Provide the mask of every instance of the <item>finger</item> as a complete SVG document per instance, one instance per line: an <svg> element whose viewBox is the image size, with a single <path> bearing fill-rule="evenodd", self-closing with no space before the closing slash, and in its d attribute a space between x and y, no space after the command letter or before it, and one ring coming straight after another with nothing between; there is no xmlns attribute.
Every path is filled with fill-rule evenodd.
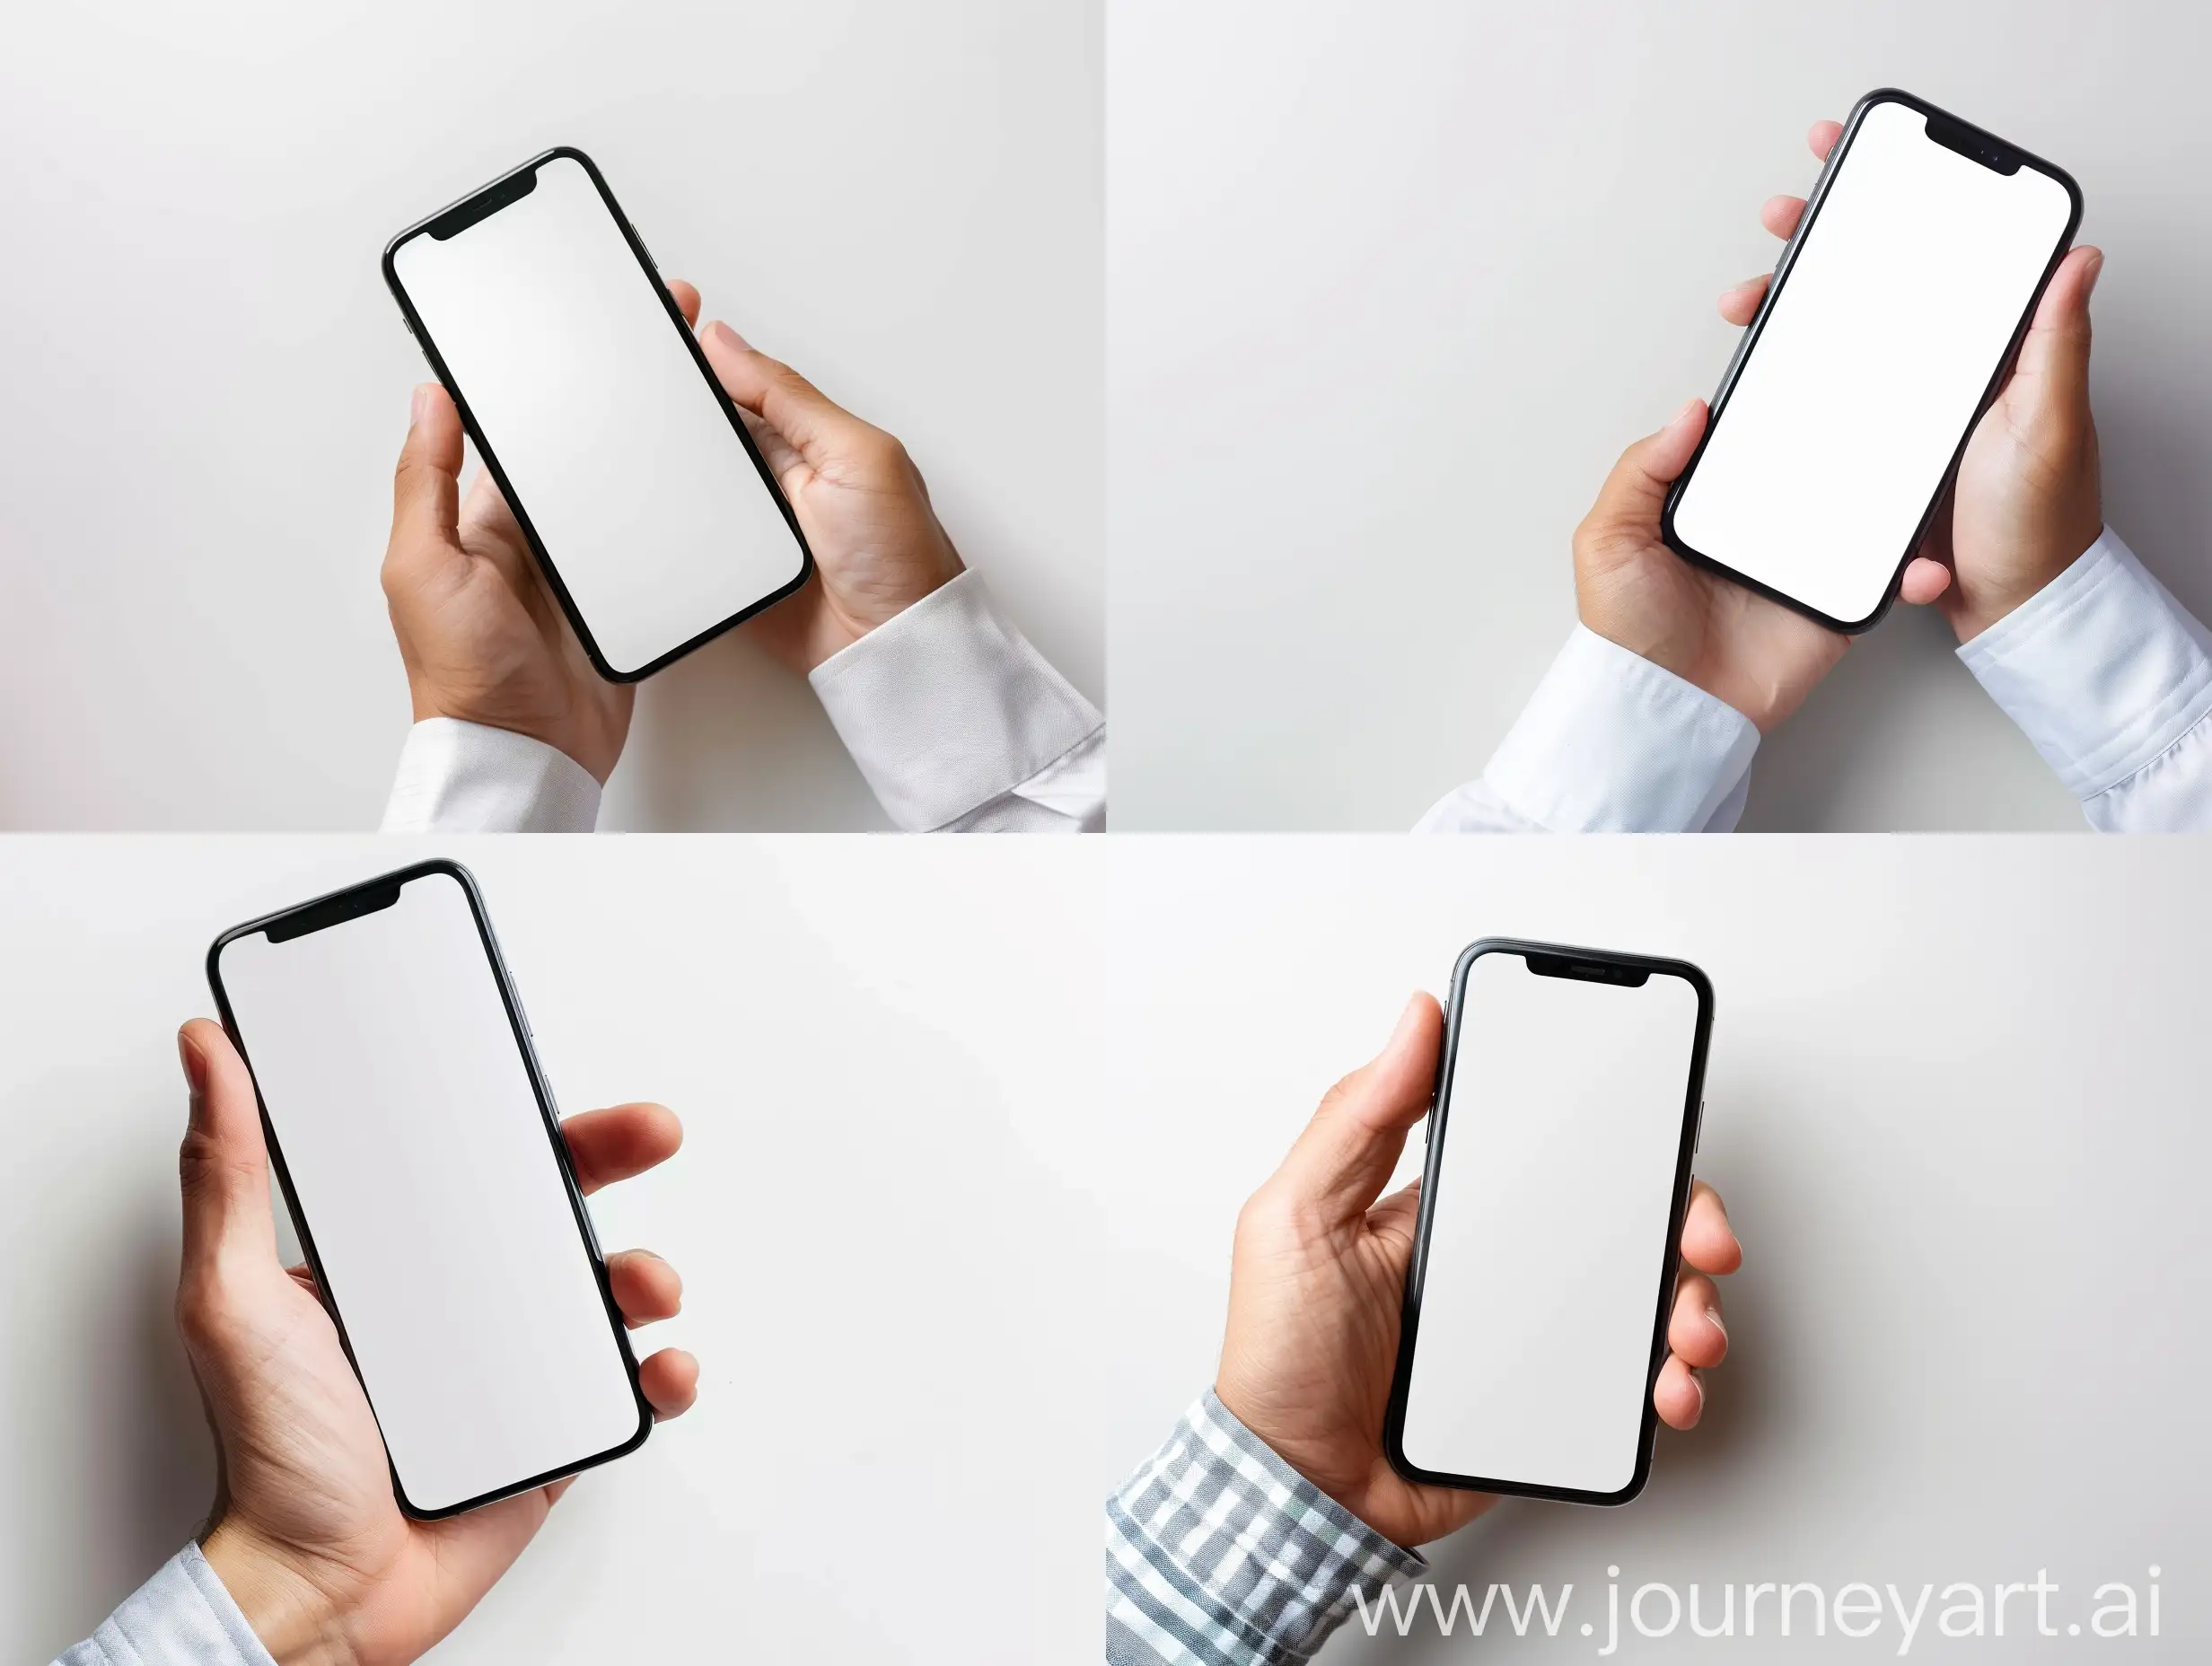
<svg viewBox="0 0 2212 1666"><path fill-rule="evenodd" d="M1654 1406L1663 1422L1678 1430L1688 1430L1697 1425L1705 1407L1705 1390L1701 1378L1680 1358L1672 1355L1663 1364L1654 1387Z"/></svg>
<svg viewBox="0 0 2212 1666"><path fill-rule="evenodd" d="M1718 303L1720 314L1729 322L1739 327L1747 326L1756 315L1770 285L1771 273L1763 273L1724 292Z"/></svg>
<svg viewBox="0 0 2212 1666"><path fill-rule="evenodd" d="M1668 1330L1668 1345L1672 1353L1688 1364L1708 1370L1724 1363L1729 1341L1721 1314L1719 1294L1711 1279L1701 1274L1690 1272L1679 1280Z"/></svg>
<svg viewBox="0 0 2212 1666"><path fill-rule="evenodd" d="M2018 356L2017 374L2041 382L2045 396L2062 408L2074 404L2086 411L2092 335L2089 303L2104 260L2101 250L2085 244L2071 250L2061 263L2042 296Z"/></svg>
<svg viewBox="0 0 2212 1666"><path fill-rule="evenodd" d="M457 409L443 387L434 382L419 385L414 392L409 429L395 471L394 513L387 566L426 552L436 552L454 546L458 519L459 474L463 460L463 434Z"/></svg>
<svg viewBox="0 0 2212 1666"><path fill-rule="evenodd" d="M639 1384L659 1419L672 1418L689 1409L696 1400L699 1370L696 1358L685 1350L664 1349L648 1357L639 1367Z"/></svg>
<svg viewBox="0 0 2212 1666"><path fill-rule="evenodd" d="M1584 525L1587 530L1637 530L1656 539L1660 512L1671 485L1687 464L1704 430L1707 407L1703 399L1693 399L1680 409L1661 430L1627 448L1609 477Z"/></svg>
<svg viewBox="0 0 2212 1666"><path fill-rule="evenodd" d="M1421 1181L1418 1179L1383 1198L1367 1212L1367 1223L1371 1233L1409 1254L1418 1225Z"/></svg>
<svg viewBox="0 0 2212 1666"><path fill-rule="evenodd" d="M647 1250L617 1252L607 1259L609 1281L617 1304L631 1328L673 1317L681 1310L681 1279L671 1264Z"/></svg>
<svg viewBox="0 0 2212 1666"><path fill-rule="evenodd" d="M831 401L797 372L756 350L724 322L715 321L700 332L701 347L733 403L762 418L789 442L809 466L820 469L859 445L888 442L890 437Z"/></svg>
<svg viewBox="0 0 2212 1666"><path fill-rule="evenodd" d="M672 298L675 301L687 324L696 328L701 307L701 296L696 287L682 279L668 280L667 287Z"/></svg>
<svg viewBox="0 0 2212 1666"><path fill-rule="evenodd" d="M1900 598L1909 605L1927 605L1938 600L1949 587L1953 576L1950 568L1941 562L1924 557L1917 557L1908 566L1900 580Z"/></svg>
<svg viewBox="0 0 2212 1666"><path fill-rule="evenodd" d="M641 1102L584 1112L565 1119L561 1126L581 1190L587 1196L607 1186L646 1171L672 1156L682 1144L681 1123L669 1108L655 1103Z"/></svg>
<svg viewBox="0 0 2212 1666"><path fill-rule="evenodd" d="M1807 133L1808 144L1816 158L1824 162L1843 132L1842 123L1830 120L1814 122Z"/></svg>
<svg viewBox="0 0 2212 1666"><path fill-rule="evenodd" d="M1691 1267L1707 1274L1725 1276L1739 1268L1743 1256L1718 1194L1702 1180L1695 1180L1680 1243L1683 1258Z"/></svg>
<svg viewBox="0 0 2212 1666"><path fill-rule="evenodd" d="M1435 997L1423 991L1410 998L1380 1055L1340 1081L1330 1090L1278 1170L1275 1181L1295 1207L1312 1210L1330 1223L1355 1219L1374 1205L1395 1166L1408 1133L1426 1112L1434 1088L1442 1039L1442 1014Z"/></svg>
<svg viewBox="0 0 2212 1666"><path fill-rule="evenodd" d="M1791 195L1778 195L1769 198L1759 212L1761 225L1774 236L1785 240L1794 235L1806 206L1806 199Z"/></svg>
<svg viewBox="0 0 2212 1666"><path fill-rule="evenodd" d="M238 1258L258 1258L277 1265L276 1241L269 1198L266 1153L253 1083L245 1065L220 1026L206 1019L194 1019L179 1031L179 1048L189 1092L188 1127L179 1156L183 1212L182 1254L183 1283L220 1280Z"/></svg>

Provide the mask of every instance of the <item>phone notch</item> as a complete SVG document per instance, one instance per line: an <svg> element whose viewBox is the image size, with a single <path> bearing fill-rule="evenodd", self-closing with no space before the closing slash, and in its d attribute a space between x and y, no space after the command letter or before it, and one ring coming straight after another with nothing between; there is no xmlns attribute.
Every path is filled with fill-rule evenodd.
<svg viewBox="0 0 2212 1666"><path fill-rule="evenodd" d="M490 185L430 222L425 229L434 241L444 241L532 193L538 186L537 168L533 163Z"/></svg>
<svg viewBox="0 0 2212 1666"><path fill-rule="evenodd" d="M2023 165L2021 153L1969 125L1937 114L1929 114L1926 120L1926 135L1933 142L2001 175L2010 176L2017 173Z"/></svg>

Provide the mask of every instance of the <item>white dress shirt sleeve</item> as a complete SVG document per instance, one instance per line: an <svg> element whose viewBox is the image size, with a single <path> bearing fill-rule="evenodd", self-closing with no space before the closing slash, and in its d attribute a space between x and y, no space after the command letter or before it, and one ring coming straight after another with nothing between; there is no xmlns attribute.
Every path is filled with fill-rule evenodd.
<svg viewBox="0 0 2212 1666"><path fill-rule="evenodd" d="M381 829L389 833L463 832L589 832L594 829L601 792L598 780L558 749L525 734L442 716L415 723L407 738Z"/></svg>
<svg viewBox="0 0 2212 1666"><path fill-rule="evenodd" d="M2075 794L2092 827L2105 831L2172 831L2212 829L2212 634L2173 599L2108 526L2087 550L2039 593L1957 650L1961 659Z"/></svg>
<svg viewBox="0 0 2212 1666"><path fill-rule="evenodd" d="M979 575L966 571L814 669L809 679L840 737L893 822L903 830L1081 831L1102 829L1106 800L1104 719L1014 627L996 615Z"/></svg>
<svg viewBox="0 0 2212 1666"><path fill-rule="evenodd" d="M196 1544L187 1546L120 1606L89 1636L59 1657L53 1666L276 1666Z"/></svg>
<svg viewBox="0 0 2212 1666"><path fill-rule="evenodd" d="M814 669L810 680L839 736L896 826L907 831L1097 831L1104 825L1107 764L1104 718L990 605L980 578L966 571ZM591 831L595 824L601 788L590 773L552 746L521 733L439 717L416 723L408 734L382 826L386 832Z"/></svg>
<svg viewBox="0 0 2212 1666"><path fill-rule="evenodd" d="M1747 717L1713 696L1579 624L1480 776L1447 795L1419 820L1418 831L1730 831L1742 814L1759 732Z"/></svg>

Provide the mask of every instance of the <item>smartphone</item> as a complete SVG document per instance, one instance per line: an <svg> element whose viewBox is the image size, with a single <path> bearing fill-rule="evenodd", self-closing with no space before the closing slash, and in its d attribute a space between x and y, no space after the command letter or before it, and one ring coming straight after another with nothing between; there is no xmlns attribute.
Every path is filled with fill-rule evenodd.
<svg viewBox="0 0 2212 1666"><path fill-rule="evenodd" d="M800 587L812 571L812 557L786 499L595 164L578 149L556 147L397 235L383 252L382 270L408 325L448 392L592 665L609 680L636 682Z"/></svg>
<svg viewBox="0 0 2212 1666"><path fill-rule="evenodd" d="M254 1076L268 1154L310 1267L383 1436L399 1508L422 1521L454 1515L628 1453L646 1441L653 1417L522 1012L473 880L457 863L431 860L225 931L208 951L208 978L224 1023Z"/></svg>
<svg viewBox="0 0 2212 1666"><path fill-rule="evenodd" d="M1468 947L1455 968L1443 1055L1430 1114L1415 1249L1404 1295L1400 1349L1384 1433L1385 1452L1399 1473L1417 1482L1590 1504L1626 1504L1647 1479L1656 1419L1651 1395L1662 1364L1696 1144L1714 995L1704 974L1683 961L1493 938Z"/></svg>
<svg viewBox="0 0 2212 1666"><path fill-rule="evenodd" d="M2048 281L2069 247L2084 211L2079 187L2061 170L1909 94L1887 89L1868 93L1852 111L1712 402L1707 431L1663 508L1663 539L1677 553L1843 633L1869 629L1885 611L1944 495L1975 425L1997 392Z"/></svg>

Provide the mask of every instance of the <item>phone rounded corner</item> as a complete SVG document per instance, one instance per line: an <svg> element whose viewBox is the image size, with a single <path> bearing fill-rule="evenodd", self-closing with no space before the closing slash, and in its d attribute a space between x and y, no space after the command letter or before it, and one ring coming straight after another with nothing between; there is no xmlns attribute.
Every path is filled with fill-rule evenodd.
<svg viewBox="0 0 2212 1666"><path fill-rule="evenodd" d="M664 664L665 661L653 662L642 667L628 671L618 670L599 652L594 644L585 643L586 653L594 671L604 681L619 686L636 686L645 680Z"/></svg>
<svg viewBox="0 0 2212 1666"><path fill-rule="evenodd" d="M529 165L534 168L551 161L565 160L575 162L596 180L603 183L603 177L592 158L579 146L566 144L557 144L540 153Z"/></svg>
<svg viewBox="0 0 2212 1666"><path fill-rule="evenodd" d="M478 1506L474 1503L467 1501L441 1507L426 1507L416 1503L410 1496L394 1469L392 1476L392 1488L394 1502L403 1517L413 1521L429 1524L451 1519Z"/></svg>
<svg viewBox="0 0 2212 1666"><path fill-rule="evenodd" d="M380 268L386 285L398 299L404 296L404 287L397 271L396 258L400 249L422 232L420 224L404 229L391 237L383 247L380 259Z"/></svg>
<svg viewBox="0 0 2212 1666"><path fill-rule="evenodd" d="M258 928L250 924L241 924L223 931L213 940L206 952L204 963L206 976L211 992L215 997L220 1007L224 1002L224 986L221 969L223 952L232 944Z"/></svg>
<svg viewBox="0 0 2212 1666"><path fill-rule="evenodd" d="M2085 215L2085 197L2079 182L2069 171L2039 158L2025 158L2027 165L2054 180L2065 192L2068 204L2068 220L2058 259L2061 260L2071 249Z"/></svg>
<svg viewBox="0 0 2212 1666"><path fill-rule="evenodd" d="M1883 84L1871 90L1856 101L1841 122L1842 134L1836 148L1840 150L1844 141L1856 132L1872 112L1884 105L1893 105L1922 116L1940 113L1924 100L1901 88Z"/></svg>
<svg viewBox="0 0 2212 1666"><path fill-rule="evenodd" d="M1711 978L1702 967L1686 960L1668 959L1658 964L1669 975L1676 977L1688 984L1697 996L1702 1013L1709 1015L1716 1006L1716 997Z"/></svg>
<svg viewBox="0 0 2212 1666"><path fill-rule="evenodd" d="M1870 633L1885 618L1900 599L1904 571L1914 557L1909 555L1885 588L1880 600L1868 614L1856 620L1846 620L1825 614L1803 603L1796 604L1800 610L1827 628L1843 636L1855 638Z"/></svg>
<svg viewBox="0 0 2212 1666"><path fill-rule="evenodd" d="M1648 1420L1644 1430L1644 1440L1637 1448L1637 1467L1628 1472L1628 1484L1610 1494L1579 1494L1575 1503L1595 1504L1601 1509L1619 1509L1623 1504L1631 1504L1640 1498L1653 1476L1653 1430ZM1650 1412L1650 1418L1657 1418L1657 1412ZM1646 1400L1646 1410L1650 1407L1650 1400Z"/></svg>
<svg viewBox="0 0 2212 1666"><path fill-rule="evenodd" d="M400 870L389 876L403 884L410 878L436 874L452 878L472 900L481 902L481 893L472 871L458 860L450 856L440 855L428 857L407 869Z"/></svg>
<svg viewBox="0 0 2212 1666"><path fill-rule="evenodd" d="M1477 961L1488 955L1513 952L1523 947L1514 939L1486 935L1469 943L1462 949L1455 960L1449 986L1453 1000L1456 1004Z"/></svg>
<svg viewBox="0 0 2212 1666"><path fill-rule="evenodd" d="M1611 1509L1622 1507L1636 1501L1646 1488L1652 1469L1652 1453L1647 1446L1640 1456L1637 1466L1628 1482L1619 1490L1608 1493L1593 1493L1582 1495L1577 1501L1597 1507Z"/></svg>

